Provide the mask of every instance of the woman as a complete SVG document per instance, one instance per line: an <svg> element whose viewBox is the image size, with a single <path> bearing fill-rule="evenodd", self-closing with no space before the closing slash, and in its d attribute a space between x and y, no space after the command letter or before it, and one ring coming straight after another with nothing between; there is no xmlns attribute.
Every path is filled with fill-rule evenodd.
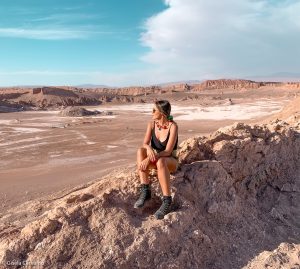
<svg viewBox="0 0 300 269"><path fill-rule="evenodd" d="M178 126L173 120L173 118L170 114L171 110L171 106L169 102L165 100L155 101L152 113L152 120L148 124L144 140L143 146L137 150L137 159L138 171L141 183L141 190L140 195L134 206L136 208L140 208L144 206L145 202L151 198L151 194L149 178L149 169L156 168L160 185L163 193L163 199L161 207L156 211L155 216L158 219L163 219L166 214L169 213L172 201L170 186L170 173L175 172L177 168L178 162L176 158L176 152L178 141Z"/></svg>

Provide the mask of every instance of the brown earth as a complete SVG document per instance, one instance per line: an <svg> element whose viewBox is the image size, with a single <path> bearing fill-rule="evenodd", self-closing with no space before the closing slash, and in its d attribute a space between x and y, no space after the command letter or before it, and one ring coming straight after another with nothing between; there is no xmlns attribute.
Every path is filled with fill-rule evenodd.
<svg viewBox="0 0 300 269"><path fill-rule="evenodd" d="M298 97L292 104L293 109L287 108L270 123L258 125L239 123L222 128L208 136L196 136L182 142L179 149L180 168L172 177L172 194L174 198L174 211L166 216L162 221L155 220L152 215L160 204L160 189L155 173L152 177L153 198L147 207L139 211L132 208L137 195L138 179L134 165L124 169L114 171L98 181L80 186L61 196L54 196L25 203L9 210L1 216L0 241L0 259L4 268L23 268L22 263L29 266L38 264L43 268L231 268L299 268L300 246L300 158L300 123L298 115L300 106Z"/></svg>

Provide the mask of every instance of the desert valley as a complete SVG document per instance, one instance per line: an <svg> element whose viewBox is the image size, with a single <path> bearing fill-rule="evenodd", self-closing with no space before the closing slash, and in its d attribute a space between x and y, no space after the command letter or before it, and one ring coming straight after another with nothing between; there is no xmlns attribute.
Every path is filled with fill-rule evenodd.
<svg viewBox="0 0 300 269"><path fill-rule="evenodd" d="M294 82L287 83L221 79L192 84L185 83L146 87L109 88L45 87L0 88L0 268L25 268L24 261L34 268L148 268L147 264L153 264L154 268L300 268L300 161L300 83ZM151 216L159 203L160 191L155 172L152 177L156 195L149 207L137 212L132 208L139 183L136 171L136 150L142 144L147 123L151 118L153 102L158 99L168 99L172 105L172 114L179 127L179 152L180 168L172 176L172 191L175 203L174 209L163 221L154 220Z"/></svg>

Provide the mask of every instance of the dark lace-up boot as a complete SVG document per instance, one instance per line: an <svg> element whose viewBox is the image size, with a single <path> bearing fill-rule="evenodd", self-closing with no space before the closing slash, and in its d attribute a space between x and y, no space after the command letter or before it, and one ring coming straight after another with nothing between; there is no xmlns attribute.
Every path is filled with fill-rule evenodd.
<svg viewBox="0 0 300 269"><path fill-rule="evenodd" d="M156 218L157 219L163 219L165 215L169 213L171 211L172 197L170 196L163 196L163 201L161 207L156 211L154 215Z"/></svg>
<svg viewBox="0 0 300 269"><path fill-rule="evenodd" d="M141 184L140 191L140 195L137 201L135 202L134 207L135 208L142 208L144 205L146 200L149 200L151 198L151 194L150 185L148 184Z"/></svg>

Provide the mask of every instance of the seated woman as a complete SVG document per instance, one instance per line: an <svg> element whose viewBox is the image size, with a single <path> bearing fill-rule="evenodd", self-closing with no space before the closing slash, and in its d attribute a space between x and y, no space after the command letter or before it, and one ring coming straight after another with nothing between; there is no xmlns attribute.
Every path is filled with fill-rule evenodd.
<svg viewBox="0 0 300 269"><path fill-rule="evenodd" d="M152 114L152 120L148 124L144 140L143 146L137 150L137 159L138 171L141 183L141 190L140 195L134 206L136 208L140 208L144 206L145 202L151 198L151 194L149 178L149 169L156 168L160 185L163 193L163 199L161 207L156 211L155 216L158 219L163 219L166 214L170 212L171 205L172 201L170 185L170 173L175 172L177 168L178 164L176 156L176 152L178 141L178 126L173 120L173 118L170 114L171 110L171 106L169 102L165 100L161 100L155 102Z"/></svg>

